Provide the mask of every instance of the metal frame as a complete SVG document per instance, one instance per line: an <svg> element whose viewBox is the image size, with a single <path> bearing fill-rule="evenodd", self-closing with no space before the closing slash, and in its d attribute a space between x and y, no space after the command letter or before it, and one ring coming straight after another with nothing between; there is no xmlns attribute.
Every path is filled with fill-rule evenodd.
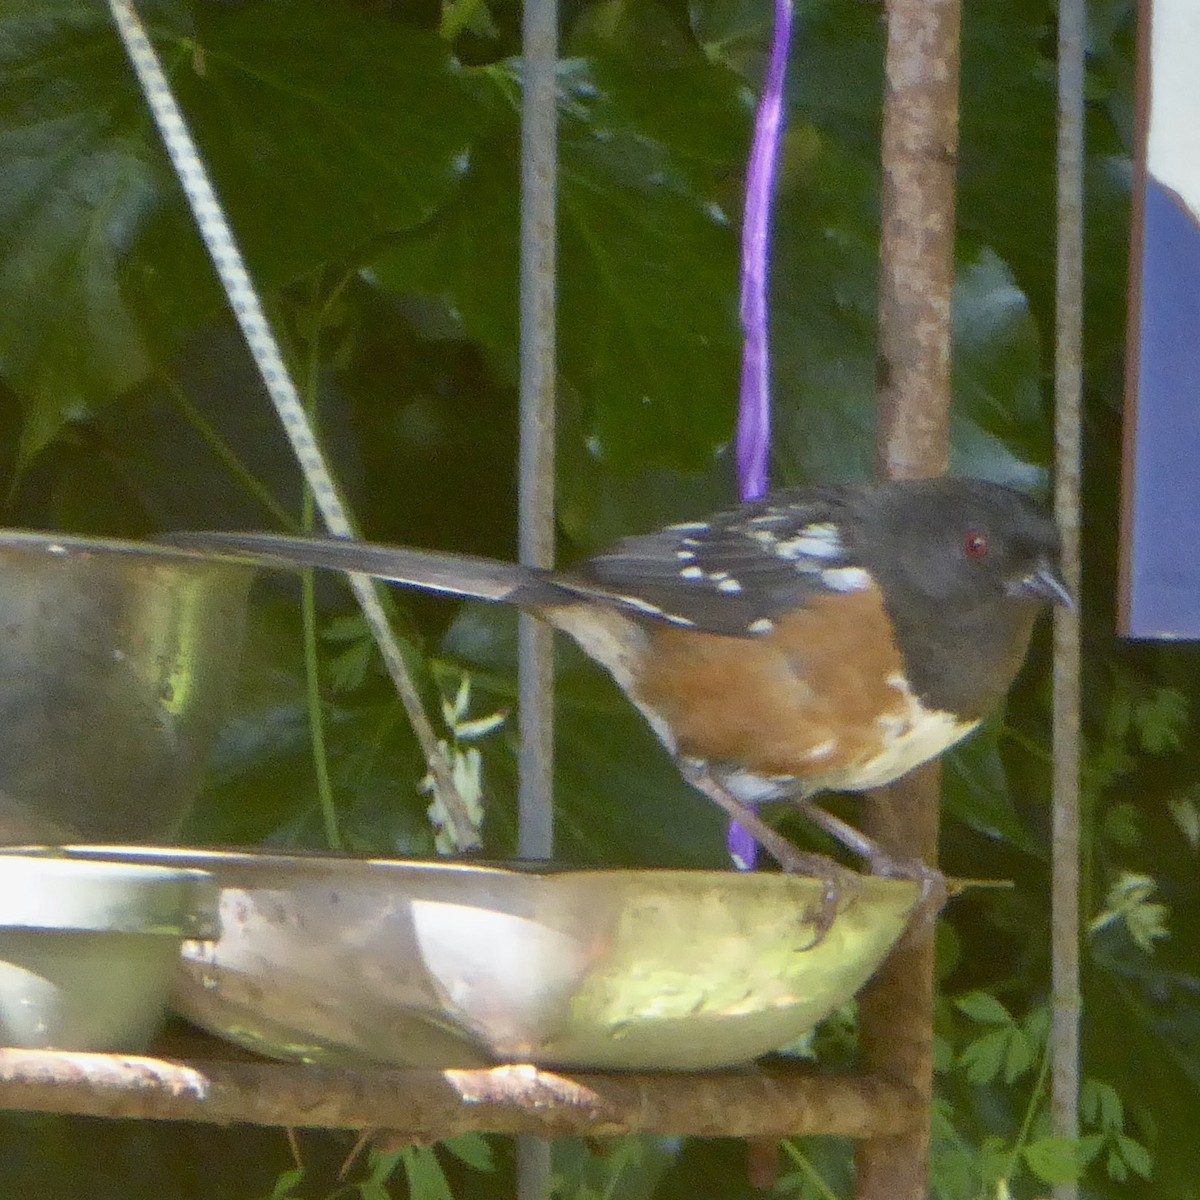
<svg viewBox="0 0 1200 1200"><path fill-rule="evenodd" d="M857 1200L923 1200L927 1196L932 1059L933 953L931 935L899 951L862 998L865 1075L832 1078L793 1069L693 1075L563 1074L520 1065L468 1071L345 1070L244 1060L235 1051L199 1037L163 1058L0 1050L0 1104L7 1108L115 1117L334 1128L384 1127L420 1142L473 1130L555 1137L644 1131L668 1135L767 1137L824 1133L859 1138ZM937 475L947 466L960 0L889 0L883 149L883 198L879 465L885 476ZM557 11L554 0L527 0L522 229L521 555L524 561L547 566L553 554L555 93ZM550 642L542 627L523 625L521 649L522 768L521 849L545 857L551 849L552 704ZM1078 244L1070 239L1060 253L1060 404L1074 396L1075 416L1061 415L1058 447L1064 466L1058 511L1068 531L1068 578L1077 581L1078 539ZM874 832L893 852L936 858L938 773L934 767L907 777L872 804ZM1056 645L1060 696L1078 719L1078 627L1060 618ZM1063 0L1064 89L1082 91L1080 38L1065 11L1083 12L1078 0ZM522 1155L522 1195L543 1195L548 1160L543 1148ZM1068 128L1060 149L1060 175L1069 181L1082 160L1081 134ZM1056 1076L1055 1103L1063 1132L1072 1127L1072 1074ZM1075 181L1061 192L1060 219L1078 233L1083 197ZM1069 822L1073 742L1060 752L1058 778ZM1070 963L1055 969L1056 1006L1073 985ZM1055 730L1068 738L1068 717Z"/></svg>

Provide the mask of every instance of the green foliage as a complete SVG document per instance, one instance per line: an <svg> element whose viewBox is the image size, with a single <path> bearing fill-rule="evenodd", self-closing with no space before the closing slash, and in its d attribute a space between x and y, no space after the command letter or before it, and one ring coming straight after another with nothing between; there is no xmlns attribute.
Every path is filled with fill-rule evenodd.
<svg viewBox="0 0 1200 1200"><path fill-rule="evenodd" d="M464 0L429 5L159 0L144 13L364 532L385 539L510 556L513 531L519 118L518 5ZM1051 1136L1047 1113L1048 699L1044 640L1005 710L946 762L943 846L950 872L1014 881L958 900L944 923L937 1030L936 1194L944 1200L1042 1196L1055 1181L1082 1176L1090 1196L1198 1200L1200 1145L1185 1135L1200 1099L1200 791L1196 651L1116 644L1111 632L1132 85L1133 0L1091 4L1088 153L1085 796L1085 1131L1074 1145ZM291 458L241 347L103 5L77 0L11 0L0 12L0 398L6 523L135 536L170 527L298 524L303 503ZM559 523L563 556L722 504L732 494L728 450L737 384L737 231L747 140L771 14L766 0L575 0L564 6L564 60L560 73ZM878 5L802 0L789 86L789 128L776 212L773 302L778 482L865 477L873 462L882 25ZM1046 0L965 6L955 333L954 469L1039 486L1053 458L1048 405L1053 322L1054 8ZM345 590L324 579L302 611L288 582L267 584L256 603L238 706L186 834L192 841L434 853L421 758ZM511 1188L512 1154L479 1138L370 1154L338 1178L348 1146L326 1137L296 1166L281 1135L238 1131L252 1165L227 1169L229 1133L9 1118L0 1124L3 1176L13 1194L108 1197L193 1195L171 1164L203 1160L212 1197L486 1197ZM715 867L725 861L720 815L691 792L612 684L565 647L558 665L557 823L561 857L581 863ZM466 781L480 784L489 853L515 848L513 728L515 631L511 613L406 596L393 604L406 655ZM740 1146L638 1137L597 1149L571 1141L555 1148L560 1197L748 1197ZM779 1196L847 1195L848 1147L832 1138L788 1143ZM856 1035L850 1009L799 1049L826 1063L851 1059Z"/></svg>

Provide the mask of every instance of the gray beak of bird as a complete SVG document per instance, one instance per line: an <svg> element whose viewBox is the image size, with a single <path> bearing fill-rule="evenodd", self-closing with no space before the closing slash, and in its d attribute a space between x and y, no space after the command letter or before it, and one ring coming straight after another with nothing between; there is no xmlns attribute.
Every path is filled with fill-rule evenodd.
<svg viewBox="0 0 1200 1200"><path fill-rule="evenodd" d="M1011 589L1015 594L1061 606L1074 610L1075 601L1056 568L1047 562L1042 562L1032 571L1014 583Z"/></svg>

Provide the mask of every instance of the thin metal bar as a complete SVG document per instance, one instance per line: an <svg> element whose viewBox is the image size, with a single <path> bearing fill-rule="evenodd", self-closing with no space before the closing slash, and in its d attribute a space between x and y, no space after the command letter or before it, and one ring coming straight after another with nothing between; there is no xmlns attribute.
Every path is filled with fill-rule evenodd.
<svg viewBox="0 0 1200 1200"><path fill-rule="evenodd" d="M1081 398L1082 394L1084 164L1086 0L1061 0L1058 15L1058 88L1055 421L1056 478L1055 509L1063 543L1062 558L1064 578L1079 602L1081 596L1080 491L1082 460ZM1052 1116L1056 1135L1077 1138L1080 1058L1080 722L1081 676L1080 609L1055 611L1054 630L1052 965ZM1055 1185L1054 1200L1076 1200L1079 1186L1073 1182Z"/></svg>
<svg viewBox="0 0 1200 1200"><path fill-rule="evenodd" d="M886 85L882 148L880 319L880 356L883 367L877 438L878 470L884 477L923 477L943 473L949 457L951 315L954 277L955 169L957 151L960 0L890 0L885 68ZM932 930L923 937L911 937L891 958L862 997L860 1006L864 1066L868 1071L904 1084L922 1098L921 1121L912 1130L862 1142L856 1155L857 1200L927 1200L929 1193L929 1150L932 1095L934 974ZM868 800L867 829L891 853L937 863L939 772L934 765L911 774Z"/></svg>
<svg viewBox="0 0 1200 1200"><path fill-rule="evenodd" d="M554 500L556 355L557 59L557 0L526 0L523 17L520 273L520 365L519 558L526 565L546 567L553 565L555 533ZM550 628L528 614L520 614L518 634L519 672L519 852L526 857L549 858L553 851L553 640ZM521 1200L547 1200L551 1187L550 1143L524 1136L518 1141L518 1194Z"/></svg>
<svg viewBox="0 0 1200 1200"><path fill-rule="evenodd" d="M556 374L556 105L557 11L555 0L528 0L524 9L521 201L520 364L519 554L522 564L552 566L554 551L554 405ZM522 856L549 857L553 848L552 807L553 733L552 644L549 627L523 614L519 631L519 730L520 736L519 849Z"/></svg>

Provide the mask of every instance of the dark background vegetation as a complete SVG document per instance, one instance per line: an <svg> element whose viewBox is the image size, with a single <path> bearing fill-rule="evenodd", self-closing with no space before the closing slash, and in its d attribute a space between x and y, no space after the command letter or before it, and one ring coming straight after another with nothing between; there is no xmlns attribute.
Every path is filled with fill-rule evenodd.
<svg viewBox="0 0 1200 1200"><path fill-rule="evenodd" d="M162 1L144 10L365 534L374 538L511 556L514 544L519 6L512 0ZM1118 642L1112 632L1132 102L1133 2L1094 0L1089 43L1086 407L1086 917L1103 925L1086 941L1085 1142L1066 1148L1045 1135L1044 1029L1048 988L1048 682L1045 632L1007 710L947 763L944 864L956 874L1012 878L1014 890L973 894L952 906L942 933L936 1186L939 1197L1035 1196L1086 1160L1085 1195L1181 1199L1200 1195L1200 994L1195 651ZM229 317L101 0L8 0L0 11L0 459L4 524L136 537L178 527L277 527L301 513L298 476ZM737 235L744 159L769 25L764 0L565 0L561 81L560 536L565 559L620 535L709 510L732 495L728 449L737 385ZM777 483L864 478L872 466L882 9L867 0L802 0L789 88L790 122L776 213L774 308ZM1054 245L1054 6L1044 0L966 0L964 24L953 469L1037 488L1049 482ZM304 1175L298 1175L282 1132L127 1125L9 1114L0 1124L0 1176L10 1194L64 1198L330 1196L349 1138L303 1136ZM564 652L559 685L558 841L563 859L604 864L722 865L724 832L715 810L689 791L608 682ZM278 582L260 589L240 706L187 833L195 842L319 846L323 835L310 758L296 594ZM323 683L341 836L356 851L431 853L418 753L341 587L322 585ZM573 1143L558 1147L559 1195L731 1199L750 1194L740 1145L629 1139L605 1156ZM397 603L432 702L470 671L474 716L513 703L511 615L402 596ZM343 1195L502 1196L511 1188L512 1149L498 1139L431 1155L369 1160ZM845 1192L846 1146L820 1139L789 1147L777 1194L824 1198ZM483 741L490 851L514 848L513 733L508 726ZM852 1012L815 1039L827 1062L852 1052Z"/></svg>

